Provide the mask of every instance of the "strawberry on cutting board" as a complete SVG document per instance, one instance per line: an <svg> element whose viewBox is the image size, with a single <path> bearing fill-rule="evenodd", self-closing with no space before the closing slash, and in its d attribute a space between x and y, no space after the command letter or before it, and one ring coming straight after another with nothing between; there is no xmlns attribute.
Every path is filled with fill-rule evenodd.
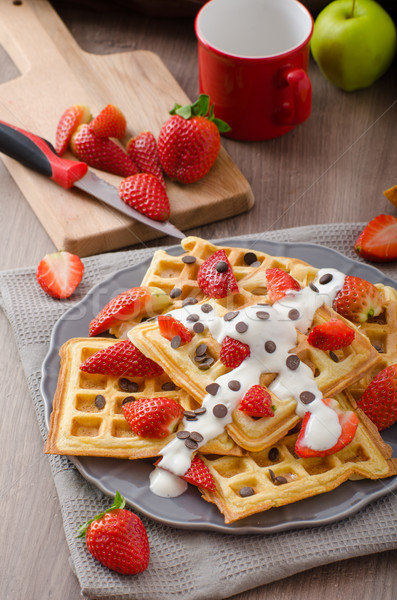
<svg viewBox="0 0 397 600"><path fill-rule="evenodd" d="M126 133L126 127L127 125L125 116L119 108L112 104L109 104L90 122L89 127L91 132L98 136L103 138L112 137L120 139L124 137Z"/></svg>
<svg viewBox="0 0 397 600"><path fill-rule="evenodd" d="M40 262L36 271L36 278L38 283L47 294L55 298L64 299L70 297L80 283L84 272L84 265L78 256L65 251L60 251L46 255Z"/></svg>
<svg viewBox="0 0 397 600"><path fill-rule="evenodd" d="M182 407L173 399L169 397L154 397L152 398L142 398L126 403L122 406L124 417L134 433L140 437L152 439L159 439L167 437L175 431L179 423L182 421L184 412Z"/></svg>
<svg viewBox="0 0 397 600"><path fill-rule="evenodd" d="M144 131L139 134L128 141L126 147L126 151L142 173L148 173L153 175L158 178L161 184L165 187L165 183L158 152L157 142L152 132L148 131Z"/></svg>
<svg viewBox="0 0 397 600"><path fill-rule="evenodd" d="M369 222L355 242L354 248L358 255L367 260L374 262L388 262L397 261L397 218L391 215L380 214Z"/></svg>
<svg viewBox="0 0 397 600"><path fill-rule="evenodd" d="M160 161L163 169L170 178L184 184L189 184L197 181L206 175L213 165L218 155L221 145L220 132L229 131L230 127L219 119L215 118L207 95L201 94L195 104L183 106L176 104L170 112L171 116L162 127L158 139L158 149Z"/></svg>
<svg viewBox="0 0 397 600"><path fill-rule="evenodd" d="M78 537L85 537L87 548L93 557L106 567L124 575L131 575L140 573L147 569L150 556L150 550L148 538L145 527L140 518L129 510L125 509L125 500L117 491L112 506L88 521L78 529Z"/></svg>
<svg viewBox="0 0 397 600"><path fill-rule="evenodd" d="M380 431L393 425L397 420L397 364L393 364L380 371L372 381L357 402L358 407L370 418Z"/></svg>
<svg viewBox="0 0 397 600"><path fill-rule="evenodd" d="M106 374L114 376L122 376L155 377L161 375L163 371L160 366L142 353L128 340L123 340L113 344L108 347L98 351L86 359L80 366L80 370L90 373L102 374Z"/></svg>
<svg viewBox="0 0 397 600"><path fill-rule="evenodd" d="M139 173L126 178L121 182L118 189L120 198L126 203L136 210L153 219L159 221L164 221L168 219L170 215L170 206L168 197L165 188L157 177L151 174L145 173Z"/></svg>
<svg viewBox="0 0 397 600"><path fill-rule="evenodd" d="M81 124L89 123L92 117L90 109L84 105L79 105L75 104L67 108L62 115L58 123L56 131L55 148L58 155L62 156L68 148L73 134Z"/></svg>
<svg viewBox="0 0 397 600"><path fill-rule="evenodd" d="M350 321L358 323L367 321L369 318L378 316L382 310L382 298L380 293L376 286L366 280L353 276L345 276L344 283L342 289L336 294L332 307L336 312Z"/></svg>

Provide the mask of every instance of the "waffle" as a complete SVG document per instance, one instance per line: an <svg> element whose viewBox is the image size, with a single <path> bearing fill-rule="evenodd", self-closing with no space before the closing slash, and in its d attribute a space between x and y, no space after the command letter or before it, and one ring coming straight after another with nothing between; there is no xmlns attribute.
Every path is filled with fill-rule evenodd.
<svg viewBox="0 0 397 600"><path fill-rule="evenodd" d="M60 349L61 367L50 422L49 432L44 451L49 454L100 456L134 459L158 456L162 448L173 438L174 434L162 440L144 439L134 434L125 419L122 410L122 402L127 396L142 397L169 397L180 403L185 410L193 410L199 406L185 391L176 387L168 391L162 388L172 387L169 377L165 373L158 377L145 378L139 377L117 377L108 375L87 373L79 370L80 364L92 354L115 343L115 341L108 338L74 338L65 343ZM211 441L202 451L213 453L233 453L239 455L241 451L225 432L218 438ZM132 382L132 391L126 391L121 388L123 381ZM95 401L98 396L106 400L103 407Z"/></svg>
<svg viewBox="0 0 397 600"><path fill-rule="evenodd" d="M256 513L287 504L332 490L348 479L368 478L373 479L388 477L397 473L397 459L391 457L391 448L383 442L374 424L359 410L355 410L360 421L354 440L341 451L325 457L301 458L296 455L294 450L297 433L290 433L269 449L239 457L201 457L209 469L215 481L216 491L200 490L204 499L215 504L224 516L227 524ZM342 408L349 410L353 401L345 392L335 396Z"/></svg>

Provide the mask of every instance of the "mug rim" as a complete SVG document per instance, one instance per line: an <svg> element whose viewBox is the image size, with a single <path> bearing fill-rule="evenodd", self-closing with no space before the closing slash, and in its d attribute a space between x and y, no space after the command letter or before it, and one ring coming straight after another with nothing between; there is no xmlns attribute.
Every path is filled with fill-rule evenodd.
<svg viewBox="0 0 397 600"><path fill-rule="evenodd" d="M235 61L248 62L260 62L278 59L281 58L285 58L299 51L309 43L313 33L314 21L313 17L307 7L302 4L299 0L294 0L307 15L309 17L310 25L310 30L306 37L301 42L285 51L272 54L253 56L246 56L225 51L215 46L206 40L200 31L198 23L200 16L207 6L215 0L210 0L206 2L197 13L194 23L194 29L198 41L203 47L217 55L225 58L229 58Z"/></svg>

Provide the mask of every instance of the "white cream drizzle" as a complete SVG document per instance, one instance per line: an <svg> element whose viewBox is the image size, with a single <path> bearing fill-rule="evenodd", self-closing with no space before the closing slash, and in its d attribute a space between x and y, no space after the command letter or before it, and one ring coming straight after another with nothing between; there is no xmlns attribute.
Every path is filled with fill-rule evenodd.
<svg viewBox="0 0 397 600"><path fill-rule="evenodd" d="M281 399L296 399L296 413L302 417L309 410L311 414L304 440L306 445L316 451L327 450L335 445L341 433L337 412L322 402L322 395L315 382L311 369L301 361L293 371L287 366L286 361L297 341L297 329L303 333L307 332L311 325L315 311L323 304L331 306L336 294L343 286L345 275L337 269L319 269L313 284L317 287L318 293L308 286L299 291L291 291L281 300L271 305L254 305L240 310L234 320L226 321L213 310L207 313L203 312L200 304L190 305L172 311L172 316L183 323L191 332L195 323L186 319L191 314L199 314L200 320L220 344L227 335L250 346L250 355L234 370L217 378L216 383L220 386L215 396L207 394L202 405L207 410L196 421L183 420L185 431L200 433L203 438L199 446L221 434L227 424L232 421L232 413L250 387L260 383L261 373L278 373L277 377L268 388ZM188 448L182 439L176 437L162 449L162 458L150 479L150 490L160 496L173 497L185 491L176 481L190 468L193 450ZM213 409L216 404L224 404L227 408L227 416L220 418L214 416ZM316 398L307 405L302 402L299 395L304 391L311 392ZM277 348L271 353L266 351L265 342L269 340L275 342ZM238 321L248 324L247 331L239 333L235 328ZM299 310L299 319L291 320L287 315L291 309ZM234 380L240 383L239 391L232 391L227 385ZM320 285L319 280L326 274L332 275L331 281ZM267 320L260 319L255 315L259 311L270 313Z"/></svg>

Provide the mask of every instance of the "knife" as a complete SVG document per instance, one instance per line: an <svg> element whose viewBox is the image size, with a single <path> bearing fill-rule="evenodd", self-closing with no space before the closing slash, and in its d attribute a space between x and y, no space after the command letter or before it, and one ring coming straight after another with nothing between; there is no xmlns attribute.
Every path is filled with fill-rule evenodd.
<svg viewBox="0 0 397 600"><path fill-rule="evenodd" d="M161 222L150 218L131 207L120 198L117 188L99 177L92 171L88 170L87 163L65 159L59 156L50 142L32 133L0 120L0 151L24 165L48 177L65 189L69 189L73 187L80 189L122 213L153 228L158 230L164 234L182 239L187 236L168 221Z"/></svg>

